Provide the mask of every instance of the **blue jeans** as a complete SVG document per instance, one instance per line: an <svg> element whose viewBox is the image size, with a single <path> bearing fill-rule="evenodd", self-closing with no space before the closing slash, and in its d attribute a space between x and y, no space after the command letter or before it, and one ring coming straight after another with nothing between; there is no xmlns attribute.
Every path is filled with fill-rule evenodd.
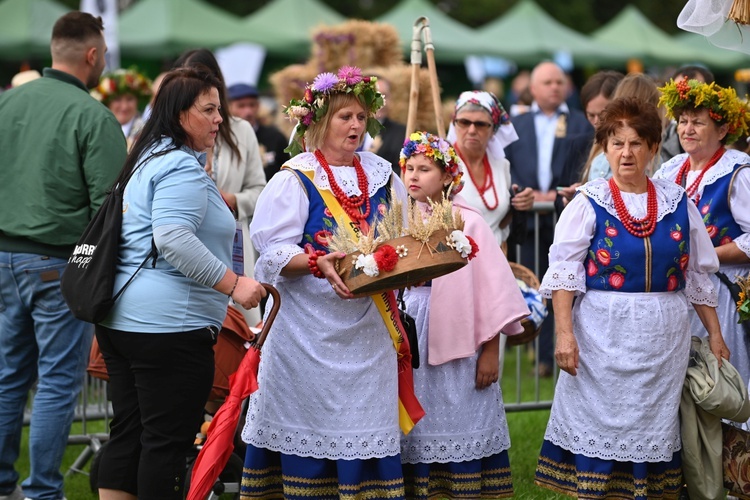
<svg viewBox="0 0 750 500"><path fill-rule="evenodd" d="M33 254L0 252L0 494L6 494L14 489L20 477L14 466L19 454L24 411L31 386L38 380L33 402L29 438L31 474L21 485L27 497L37 500L56 500L62 498L63 478L60 468L88 358L93 330L92 326L74 318L63 299L60 290L60 279L66 263L65 259Z"/></svg>

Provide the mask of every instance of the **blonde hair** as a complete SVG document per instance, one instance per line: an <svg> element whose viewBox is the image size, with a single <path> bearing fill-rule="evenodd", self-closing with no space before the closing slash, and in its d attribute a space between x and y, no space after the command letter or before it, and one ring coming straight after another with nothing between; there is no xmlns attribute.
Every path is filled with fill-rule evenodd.
<svg viewBox="0 0 750 500"><path fill-rule="evenodd" d="M317 121L310 124L305 134L305 143L307 150L313 151L319 148L323 144L329 128L332 117L341 109L354 103L360 106L364 112L364 107L358 98L354 95L350 93L335 93L330 96L326 113L322 120ZM366 131L363 131L359 141L361 146Z"/></svg>

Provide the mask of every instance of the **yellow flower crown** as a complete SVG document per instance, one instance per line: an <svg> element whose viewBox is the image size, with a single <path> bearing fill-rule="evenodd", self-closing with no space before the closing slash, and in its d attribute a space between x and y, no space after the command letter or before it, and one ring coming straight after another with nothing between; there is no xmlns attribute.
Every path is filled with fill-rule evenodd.
<svg viewBox="0 0 750 500"><path fill-rule="evenodd" d="M709 110L709 115L715 122L729 125L725 144L732 144L742 135L748 133L749 118L748 113L748 105L746 101L739 99L734 88L728 87L724 88L713 82L709 84L694 80L690 80L686 78L677 82L672 79L669 83L658 89L662 93L658 104L665 106L668 118L675 118L674 113L675 108L696 108L703 107Z"/></svg>

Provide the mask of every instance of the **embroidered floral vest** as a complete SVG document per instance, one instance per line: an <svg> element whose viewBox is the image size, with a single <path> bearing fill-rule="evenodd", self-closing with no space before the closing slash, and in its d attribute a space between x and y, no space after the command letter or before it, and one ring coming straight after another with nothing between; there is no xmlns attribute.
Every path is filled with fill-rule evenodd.
<svg viewBox="0 0 750 500"><path fill-rule="evenodd" d="M660 292L682 290L685 286L684 272L689 262L689 222L687 208L687 196L683 196L674 212L667 214L658 222L654 233L649 238L639 238L630 234L621 222L593 200L588 198L596 213L596 223L595 232L585 261L586 281L587 288L599 290L627 292Z"/></svg>
<svg viewBox="0 0 750 500"><path fill-rule="evenodd" d="M299 245L304 248L306 244L310 244L317 250L328 251L328 241L335 229L337 223L329 210L326 206L316 187L310 179L301 172L286 166L296 174L305 188L309 199L309 216L304 228L302 240ZM388 202L388 191L390 187L390 181L377 190L375 194L370 198L371 212L367 220L369 225L375 224L376 218L385 213Z"/></svg>
<svg viewBox="0 0 750 500"><path fill-rule="evenodd" d="M732 170L704 188L697 205L714 247L716 247L730 243L743 232L739 225L734 219L731 213L729 203L729 192L734 174L745 165L737 164Z"/></svg>

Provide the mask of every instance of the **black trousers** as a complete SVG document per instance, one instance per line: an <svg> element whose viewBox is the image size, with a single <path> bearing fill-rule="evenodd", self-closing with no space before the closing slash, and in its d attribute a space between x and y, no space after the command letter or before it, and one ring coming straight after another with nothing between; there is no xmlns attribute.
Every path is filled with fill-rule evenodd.
<svg viewBox="0 0 750 500"><path fill-rule="evenodd" d="M108 371L110 392L114 414L111 423L110 440L103 449L99 469L99 488L121 490L136 495L141 500L183 499L187 456L202 422L202 412L212 385L214 373L214 345L217 332L208 328L176 333L136 333L113 330L97 324L96 334Z"/></svg>

